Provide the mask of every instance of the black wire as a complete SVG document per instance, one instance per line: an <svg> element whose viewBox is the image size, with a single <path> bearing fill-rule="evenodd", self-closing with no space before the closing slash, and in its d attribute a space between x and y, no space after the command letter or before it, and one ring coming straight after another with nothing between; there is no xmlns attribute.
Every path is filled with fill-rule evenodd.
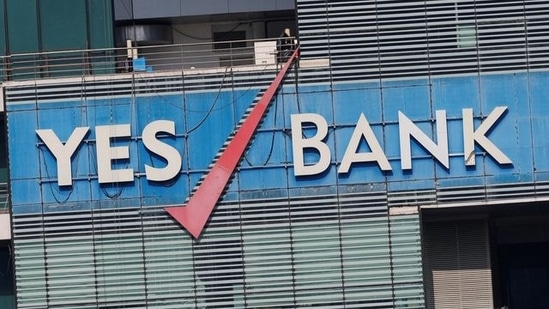
<svg viewBox="0 0 549 309"><path fill-rule="evenodd" d="M191 133L200 127L205 121L211 113L213 111L220 110L227 107L232 105L241 98L247 93L254 87L255 83L250 86L242 93L236 98L231 101L230 103L217 108L214 108L220 96L228 71L229 67L227 67L222 80L221 85L211 106L201 121L194 127L187 131L187 135ZM104 187L101 187L101 191L102 191L104 195L112 199L118 198L123 192L123 187L119 187L117 192L113 194L108 193ZM187 112L192 112L194 111L186 109L174 104L168 100L166 98L156 91L154 91L155 95L162 99L167 103L179 109L183 110ZM165 183L164 186L169 187L173 186L176 183L180 176L180 172L177 176L172 179L169 183ZM274 145L274 134L271 143L271 150L266 162L270 159ZM152 155L149 155L149 159L153 168L154 166L153 159ZM147 80L140 76L139 78L148 86ZM92 151L92 155L96 158L95 152ZM97 171L97 166L94 166L96 171ZM275 124L276 122L276 113L275 115ZM256 81L260 78L258 77Z"/></svg>
<svg viewBox="0 0 549 309"><path fill-rule="evenodd" d="M223 109L232 105L246 94L252 89L262 75L258 75L254 83L243 92L236 98L232 99L230 103L215 108L219 99L220 95L222 91L225 80L228 74L229 67L226 67L222 81L215 98L212 104L206 113L206 115L202 118L198 124L187 131L187 136L199 128L206 120L213 111L217 111ZM179 106L171 102L161 94L157 91L153 89L154 94L161 99L166 103L171 105L186 112L203 112L205 111L192 110ZM276 130L273 129L269 152L266 159L260 166L266 166L270 160L272 156L274 148ZM277 108L279 104L275 103L274 118L274 125L276 128L277 114ZM165 186L173 186L177 181L180 175L179 173L171 182ZM149 86L149 84L145 78L141 76L138 76L145 85ZM244 153L244 159L250 166L254 166L249 160ZM152 160L152 156L150 156L151 165L154 167Z"/></svg>
<svg viewBox="0 0 549 309"><path fill-rule="evenodd" d="M197 40L211 41L212 39L212 37L199 37L190 35L172 26L170 27L176 32L186 37ZM222 31L225 32L231 32L235 30L241 25L244 23L240 22L234 26L234 27L227 31Z"/></svg>
<svg viewBox="0 0 549 309"><path fill-rule="evenodd" d="M104 186L106 185L103 185L99 184L99 187L104 195L109 198L112 199L116 199L122 195L124 187L120 187L116 188L118 189L116 193L112 194L110 194ZM97 156L94 150L97 147L92 147L91 153L92 155L92 162L94 162L94 164L95 172L98 173L97 160Z"/></svg>
<svg viewBox="0 0 549 309"><path fill-rule="evenodd" d="M270 160L272 156L274 148L275 136L276 132L277 114L278 101L279 100L275 99L274 109L274 113L273 128L270 146L269 152L266 159L264 161L260 166L266 166ZM252 167L255 165L250 162L245 152L244 157L244 159L249 166Z"/></svg>
<svg viewBox="0 0 549 309"><path fill-rule="evenodd" d="M200 120L198 124L191 128L192 129L187 130L187 134L191 134L191 133L199 128L206 120L213 110L219 98L222 91L225 80L227 76L227 73L229 69L229 67L225 68L225 73L221 82L221 84L214 100L210 108L207 112L205 116Z"/></svg>
<svg viewBox="0 0 549 309"><path fill-rule="evenodd" d="M48 186L53 197L58 204L63 204L68 201L74 191L74 187L72 185L69 192L63 200L58 198L55 193L53 188L55 187L57 188L53 183L49 183L49 186ZM46 170L46 176L49 180L50 176L49 171L45 156L44 151L41 146L40 148L39 146L40 153L41 152L44 164L45 172ZM58 190L55 191L61 195L61 192Z"/></svg>
<svg viewBox="0 0 549 309"><path fill-rule="evenodd" d="M205 110L196 110L182 107L171 102L164 96L159 92L151 87L147 80L143 76L139 76L143 83L151 88L155 95L161 99L166 103L175 107L185 112L194 113L199 113L208 112ZM218 111L230 106L234 104L243 97L254 88L258 81L263 75L258 75L252 84L242 92L239 96L235 98L230 102L224 105L221 105L216 108L212 109L212 111ZM263 68L265 69L268 67L266 66Z"/></svg>

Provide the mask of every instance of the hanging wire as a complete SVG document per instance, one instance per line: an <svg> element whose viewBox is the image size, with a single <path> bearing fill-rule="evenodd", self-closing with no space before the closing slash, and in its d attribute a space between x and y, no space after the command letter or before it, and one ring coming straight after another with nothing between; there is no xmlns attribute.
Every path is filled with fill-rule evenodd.
<svg viewBox="0 0 549 309"><path fill-rule="evenodd" d="M74 190L72 185L71 188L68 193L65 197L64 199L59 199L57 195L61 195L62 194L58 189L54 190L54 188L58 188L59 187L53 184L55 183L48 183L48 186L51 193L55 201L59 204L63 204L69 200ZM50 175L48 165L46 161L46 156L43 147L39 147L39 150L42 157L42 161L44 162L44 166L47 178L50 178Z"/></svg>
<svg viewBox="0 0 549 309"><path fill-rule="evenodd" d="M211 41L214 38L210 37L199 37L191 35L188 34L178 29L173 26L170 27L176 32L186 37L197 40ZM232 32L237 29L240 25L244 24L243 22L240 22L230 29L231 30L225 31L222 32Z"/></svg>
<svg viewBox="0 0 549 309"><path fill-rule="evenodd" d="M228 70L229 72L229 67L226 67L221 84L212 104L210 108L207 112L205 116L198 122L199 123L187 131L187 134L191 134L191 133L199 128L206 120L213 110L219 98L222 91L225 80L227 76Z"/></svg>
<svg viewBox="0 0 549 309"><path fill-rule="evenodd" d="M171 102L163 95L151 86L144 77L138 76L145 85L149 86L152 90L155 96L159 97L163 101L168 104L185 112L194 113L200 113L210 111L218 111L233 105L240 99L246 95L252 89L257 86L259 80L262 76L258 74L254 81L237 97L228 103L223 105L216 104L217 108L211 108L207 110L203 110L191 109L187 107L182 107ZM267 64L263 69L264 71L267 67Z"/></svg>
<svg viewBox="0 0 549 309"><path fill-rule="evenodd" d="M70 198L74 190L74 186L71 186L70 189L64 198L59 198L58 195L62 195L61 191L58 188L54 183L49 183L48 186L51 194L55 201L59 204L63 204L67 202ZM83 109L85 105L85 97L86 93L85 86L85 76L81 76L81 84L84 86L81 88L80 107L80 125L84 123ZM46 176L49 180L50 174L48 166L46 159L46 155L43 147L38 147L44 163L44 168L46 172ZM76 163L74 174L78 175L78 169L79 165L78 163L81 151L78 151L77 147L76 156L74 160ZM73 160L71 158L71 165Z"/></svg>
<svg viewBox="0 0 549 309"><path fill-rule="evenodd" d="M125 187L117 186L116 190L117 189L116 193L112 194L108 192L104 185L99 184L99 187L103 194L107 197L111 199L116 199L120 197L123 192L124 188ZM92 162L94 162L94 166L96 173L98 170L97 163L97 157L96 152L92 150L91 152L92 156ZM118 185L118 183L113 183L113 189L115 184Z"/></svg>
<svg viewBox="0 0 549 309"><path fill-rule="evenodd" d="M269 151L266 159L259 165L257 166L266 166L270 160L272 156L274 148L275 138L276 132L278 101L279 100L275 99L274 110L274 116L272 133ZM255 166L257 165L252 164L250 160L248 158L246 152L243 156L247 164L251 167Z"/></svg>
<svg viewBox="0 0 549 309"><path fill-rule="evenodd" d="M119 182L116 182L111 184L111 185L113 189L116 185L116 193L112 194L108 192L105 184L98 184L99 187L102 193L107 197L111 199L115 199L119 198L122 194L124 190L124 186L119 186ZM94 163L95 172L98 173L97 158L97 147L92 147L91 153L92 159L93 165ZM112 99L110 99L109 102L111 106L111 119L112 117ZM126 167L129 166L127 162ZM131 117L130 120L131 122Z"/></svg>

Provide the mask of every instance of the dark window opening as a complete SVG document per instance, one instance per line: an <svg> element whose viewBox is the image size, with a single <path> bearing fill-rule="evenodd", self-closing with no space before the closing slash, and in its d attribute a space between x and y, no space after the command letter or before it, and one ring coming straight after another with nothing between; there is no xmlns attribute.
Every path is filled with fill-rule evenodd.
<svg viewBox="0 0 549 309"><path fill-rule="evenodd" d="M423 210L422 235L424 255L424 277L426 297L426 308L473 308L522 309L545 309L549 307L549 212L547 203L527 203L519 204L499 205Z"/></svg>
<svg viewBox="0 0 549 309"><path fill-rule="evenodd" d="M213 32L214 48L216 50L232 49L241 48L246 48L246 31L231 31L229 32Z"/></svg>
<svg viewBox="0 0 549 309"><path fill-rule="evenodd" d="M15 303L15 296L14 279L12 257L9 242L0 241L0 308L7 309L16 308Z"/></svg>

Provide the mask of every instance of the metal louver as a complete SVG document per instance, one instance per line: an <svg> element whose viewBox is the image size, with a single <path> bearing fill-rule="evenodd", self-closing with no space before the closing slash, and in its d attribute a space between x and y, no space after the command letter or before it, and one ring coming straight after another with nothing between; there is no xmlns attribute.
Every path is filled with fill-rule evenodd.
<svg viewBox="0 0 549 309"><path fill-rule="evenodd" d="M487 221L483 220L467 220L469 221L437 222L425 223L423 232L426 264L425 276L426 288L426 303L428 309L464 309L469 308L486 309L493 308L492 281Z"/></svg>
<svg viewBox="0 0 549 309"><path fill-rule="evenodd" d="M100 99L126 98L131 95L140 96L146 96L180 94L184 92L216 90L221 88L234 89L254 87L268 87L276 72L275 67L259 71L242 71L220 68L217 72L199 74L191 71L182 71L155 73L142 73L96 76L84 76L80 78L71 78L31 81L7 82L6 89L6 101L11 104L26 103L38 101L43 102L56 102L80 100L84 97ZM294 74L289 72L288 80L292 79Z"/></svg>
<svg viewBox="0 0 549 309"><path fill-rule="evenodd" d="M302 59L330 59L331 67L323 77L325 81L349 81L397 78L414 78L430 76L535 70L545 68L549 57L548 30L546 26L549 19L549 3L545 1L501 1L489 0L475 1L467 0L445 1L434 0L424 1L345 1L297 0L297 9ZM319 76L305 72L301 74L302 82L319 81Z"/></svg>
<svg viewBox="0 0 549 309"><path fill-rule="evenodd" d="M115 307L136 308L201 308L205 306L249 308L284 306L294 308L314 306L320 308L394 308L397 303L408 308L423 308L423 295L419 224L417 215L387 217L386 195L382 192L366 192L354 187L358 191L331 195L292 197L272 197L268 199L221 202L200 242L191 241L160 207L135 207L14 216L14 247L17 258L16 263L19 308L64 308Z"/></svg>

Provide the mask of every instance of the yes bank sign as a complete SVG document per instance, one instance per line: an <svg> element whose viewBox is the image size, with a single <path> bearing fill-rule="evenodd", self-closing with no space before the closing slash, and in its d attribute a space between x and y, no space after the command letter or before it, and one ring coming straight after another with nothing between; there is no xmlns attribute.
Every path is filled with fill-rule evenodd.
<svg viewBox="0 0 549 309"><path fill-rule="evenodd" d="M318 114L295 114L291 116L294 176L318 175L328 169L332 159L330 148L326 142L329 128L326 118ZM438 110L434 120L436 124L435 138L430 137L402 112L398 112L398 141L400 148L401 169L412 170L412 140L419 144L437 161L449 170L449 147L446 110ZM113 125L95 126L98 180L100 184L134 181L135 173L132 168L114 168L113 160L131 160L129 146L113 146L113 139L131 138L131 128L129 123ZM168 120L157 120L146 125L142 131L141 138L146 150L164 159L165 165L161 167L155 167L145 164L145 176L149 181L160 182L171 180L181 172L182 158L177 149L161 140L165 137L172 137L176 135L175 122ZM489 139L488 133L496 128L500 119L506 116L507 106L500 106L493 109L490 114L475 126L473 110L469 108L462 109L462 120L464 159L464 166L475 166L475 147L479 146L500 165L512 164L512 160ZM382 171L392 171L392 167L365 114L360 114L358 118L337 171L341 174L348 173L354 163L375 162ZM71 161L91 129L90 127L76 127L66 141L62 142L52 129L40 129L35 132L56 159L59 186L72 186L72 176ZM316 152L318 159L313 162L306 162L306 152ZM369 151L359 151L360 144L366 142ZM308 131L315 131L312 136L306 137Z"/></svg>
<svg viewBox="0 0 549 309"><path fill-rule="evenodd" d="M291 116L294 172L296 176L316 175L322 173L329 167L332 157L329 147L324 141L328 134L328 124L325 118L317 114L297 114ZM398 112L399 141L401 166L402 170L412 170L412 155L411 144L413 139L447 169L450 169L449 161L449 149L446 110L437 110L436 115L436 141L432 139L402 112ZM487 134L494 129L507 110L507 106L500 106L495 108L481 124L475 128L473 110L469 108L462 109L464 164L468 166L476 166L475 145L479 146L499 164L512 164L511 160L488 138ZM361 163L372 162L377 164L382 171L392 171L392 167L365 115L360 114L337 171L339 173L348 173L353 163ZM304 153L312 150L319 154L319 160L313 163L305 162ZM316 129L316 135L305 138L304 127L312 128ZM359 152L359 146L364 140L370 151L366 152ZM393 143L393 138L388 140Z"/></svg>

